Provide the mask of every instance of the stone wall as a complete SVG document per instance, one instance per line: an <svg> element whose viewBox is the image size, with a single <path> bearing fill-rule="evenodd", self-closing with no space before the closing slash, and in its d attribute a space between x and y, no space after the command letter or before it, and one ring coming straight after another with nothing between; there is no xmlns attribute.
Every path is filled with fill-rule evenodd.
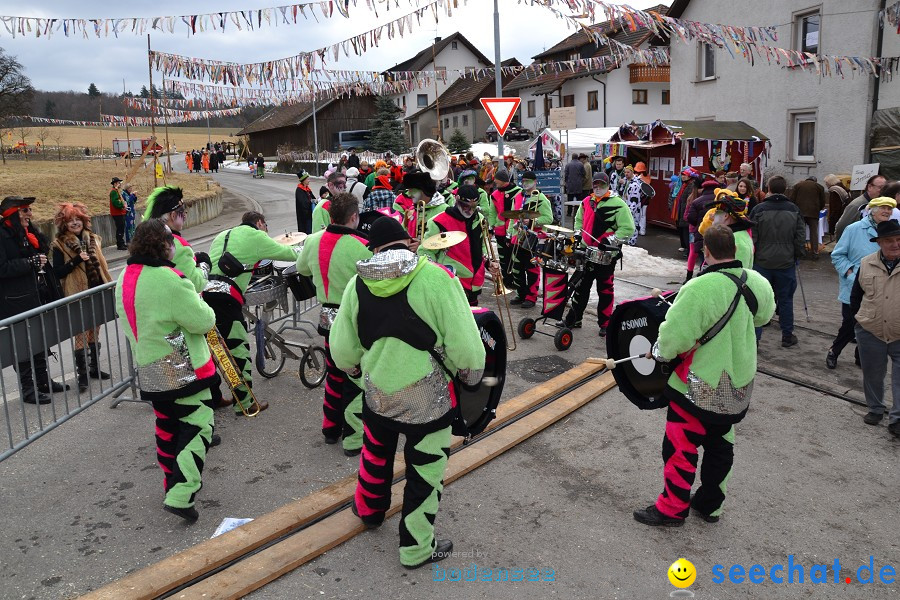
<svg viewBox="0 0 900 600"><path fill-rule="evenodd" d="M208 192L202 197L184 200L188 209L185 229L213 219L221 213L223 208L222 189ZM111 215L94 215L91 220L93 232L102 238L104 247L115 246L115 226ZM39 230L52 240L56 234L56 228L52 221L34 222ZM141 221L139 212L137 222Z"/></svg>

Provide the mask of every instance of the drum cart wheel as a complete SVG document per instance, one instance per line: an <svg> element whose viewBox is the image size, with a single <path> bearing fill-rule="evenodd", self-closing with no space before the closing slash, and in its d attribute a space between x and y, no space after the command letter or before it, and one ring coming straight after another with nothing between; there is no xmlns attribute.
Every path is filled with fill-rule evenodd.
<svg viewBox="0 0 900 600"><path fill-rule="evenodd" d="M517 329L518 334L521 339L528 339L534 336L536 328L536 322L534 319L526 317L519 321Z"/></svg>
<svg viewBox="0 0 900 600"><path fill-rule="evenodd" d="M267 378L274 378L283 368L285 364L286 358L285 354L282 348L277 345L269 335L266 335L266 339L263 350L265 359L265 365L256 365L258 370L261 375Z"/></svg>
<svg viewBox="0 0 900 600"><path fill-rule="evenodd" d="M563 327L558 330L554 337L554 343L557 350L562 351L568 350L572 343L573 339L573 333L569 328Z"/></svg>
<svg viewBox="0 0 900 600"><path fill-rule="evenodd" d="M302 356L299 371L299 377L304 386L310 389L313 389L321 385L326 376L326 357L324 348L317 345L312 345L305 349Z"/></svg>

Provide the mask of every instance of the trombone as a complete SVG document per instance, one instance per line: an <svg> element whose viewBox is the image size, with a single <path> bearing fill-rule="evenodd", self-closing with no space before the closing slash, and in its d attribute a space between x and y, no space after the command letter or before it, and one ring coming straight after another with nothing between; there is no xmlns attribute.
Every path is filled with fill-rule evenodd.
<svg viewBox="0 0 900 600"><path fill-rule="evenodd" d="M516 335L512 325L512 319L509 306L508 294L513 293L505 287L502 274L502 265L496 275L492 277L494 285L494 291L492 295L497 299L498 309L498 315L504 327L508 327L510 334L508 342L507 341L509 351L516 351ZM476 207L477 214L482 216L481 222L482 236L483 242L487 250L488 262L499 261L496 252L492 243L488 223L480 207Z"/></svg>
<svg viewBox="0 0 900 600"><path fill-rule="evenodd" d="M215 327L206 334L206 339L215 362L224 376L232 395L235 389L241 385L246 387L253 401L251 408L256 407L255 412L249 412L236 397L235 400L246 417L256 417L260 411L259 405L251 388L245 381L234 359L217 328Z"/></svg>

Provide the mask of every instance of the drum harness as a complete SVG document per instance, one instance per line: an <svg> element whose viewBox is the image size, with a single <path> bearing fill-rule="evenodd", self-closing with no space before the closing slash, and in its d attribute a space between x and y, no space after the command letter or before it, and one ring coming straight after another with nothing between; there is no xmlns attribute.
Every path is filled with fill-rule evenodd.
<svg viewBox="0 0 900 600"><path fill-rule="evenodd" d="M736 310L742 297L744 298L751 313L755 315L758 309L758 301L750 288L746 285L747 275L744 270L739 277L724 271L716 271L723 275L727 276L738 288L736 293L726 313L705 333L699 338L691 350L684 354L687 355L691 354L704 344L708 342L722 330L731 318ZM670 368L673 368L683 360L680 357L669 363Z"/></svg>

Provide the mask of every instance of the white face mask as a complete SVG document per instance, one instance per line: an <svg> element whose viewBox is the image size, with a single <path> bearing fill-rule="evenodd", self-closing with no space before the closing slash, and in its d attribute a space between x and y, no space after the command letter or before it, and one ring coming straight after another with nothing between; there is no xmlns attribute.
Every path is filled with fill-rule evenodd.
<svg viewBox="0 0 900 600"><path fill-rule="evenodd" d="M713 216L713 224L725 224L728 214L726 211L717 210Z"/></svg>
<svg viewBox="0 0 900 600"><path fill-rule="evenodd" d="M463 181L463 185L475 185L475 178L468 178Z"/></svg>
<svg viewBox="0 0 900 600"><path fill-rule="evenodd" d="M605 187L594 187L593 189L593 193L598 196L602 196L605 195L609 188Z"/></svg>
<svg viewBox="0 0 900 600"><path fill-rule="evenodd" d="M523 186L522 186L524 190L528 191L532 190L536 188L536 181L528 180L523 180Z"/></svg>
<svg viewBox="0 0 900 600"><path fill-rule="evenodd" d="M423 197L423 192L420 190L407 190L407 194L409 198L415 201L420 201Z"/></svg>

